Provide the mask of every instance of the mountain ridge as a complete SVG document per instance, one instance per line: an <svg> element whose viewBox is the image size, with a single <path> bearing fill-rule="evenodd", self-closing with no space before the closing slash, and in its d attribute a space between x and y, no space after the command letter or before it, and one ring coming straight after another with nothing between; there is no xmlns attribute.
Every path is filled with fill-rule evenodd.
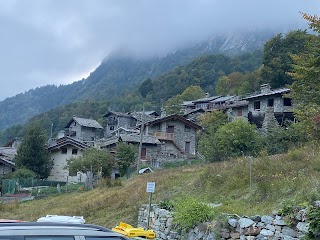
<svg viewBox="0 0 320 240"><path fill-rule="evenodd" d="M171 71L178 66L185 65L200 56L220 53L228 55L234 55L240 53L253 51L262 48L264 43L277 33L274 32L251 32L251 33L219 35L208 40L200 42L188 48L178 50L163 57L155 57L144 59L136 59L133 57L117 57L117 55L104 59L98 67L85 79L77 81L71 84L58 86L52 85L47 85L43 87L39 87L6 99L0 102L0 131L13 125L24 124L35 115L43 113L58 106L62 106L79 100L92 99L110 100L120 95L126 90L132 90L148 78L155 78Z"/></svg>

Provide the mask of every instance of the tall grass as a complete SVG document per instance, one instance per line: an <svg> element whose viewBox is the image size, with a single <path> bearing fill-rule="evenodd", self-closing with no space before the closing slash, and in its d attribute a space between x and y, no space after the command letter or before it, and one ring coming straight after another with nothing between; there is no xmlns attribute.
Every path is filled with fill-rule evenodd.
<svg viewBox="0 0 320 240"><path fill-rule="evenodd" d="M222 205L216 208L217 212L224 213L233 213L241 215L270 214L274 210L281 208L285 203L296 204L302 204L313 199L319 199L320 195L320 157L317 145L303 148L292 150L287 154L267 157L265 156L252 159L252 186L249 185L249 163L247 158L239 158L224 162L206 164L186 165L175 168L165 169L142 175L135 175L130 179L115 183L105 182L93 190L60 195L23 203L16 203L6 206L1 205L0 212L2 218L11 218L32 221L47 214L72 215L79 215L84 216L87 222L97 224L111 228L123 221L133 225L137 225L138 210L141 204L147 204L149 196L146 192L146 183L152 181L156 182L156 190L151 201L156 204L165 199L173 201L179 201L183 195L194 196L205 203L221 203Z"/></svg>

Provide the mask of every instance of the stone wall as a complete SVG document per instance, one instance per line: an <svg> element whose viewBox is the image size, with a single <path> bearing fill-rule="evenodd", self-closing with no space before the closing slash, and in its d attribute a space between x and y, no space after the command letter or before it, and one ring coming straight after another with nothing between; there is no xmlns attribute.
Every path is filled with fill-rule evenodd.
<svg viewBox="0 0 320 240"><path fill-rule="evenodd" d="M172 213L164 209L160 209L156 204L151 205L149 228L154 230L158 239L165 240L209 240L222 239L259 240L283 239L288 240L292 240L301 239L308 231L308 227L306 221L306 209L299 209L292 220L290 226L285 219L275 213L271 216L260 216L242 217L233 215L228 217L224 224L213 222L203 223L188 231L178 231L173 221ZM139 208L138 227L147 228L148 205L144 205Z"/></svg>

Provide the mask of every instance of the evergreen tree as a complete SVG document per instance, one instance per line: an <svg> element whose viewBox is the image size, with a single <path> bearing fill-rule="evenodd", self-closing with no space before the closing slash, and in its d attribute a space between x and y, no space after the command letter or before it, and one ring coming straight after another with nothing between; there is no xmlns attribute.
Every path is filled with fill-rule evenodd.
<svg viewBox="0 0 320 240"><path fill-rule="evenodd" d="M34 122L27 127L23 135L23 139L18 149L15 159L16 166L19 168L23 167L32 171L37 174L38 178L46 178L49 176L52 164L50 160L48 152L46 148L46 140L47 138L43 130L37 122Z"/></svg>

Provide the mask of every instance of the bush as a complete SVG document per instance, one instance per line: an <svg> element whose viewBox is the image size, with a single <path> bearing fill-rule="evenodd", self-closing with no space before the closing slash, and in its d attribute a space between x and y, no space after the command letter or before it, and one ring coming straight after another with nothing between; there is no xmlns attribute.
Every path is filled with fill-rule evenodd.
<svg viewBox="0 0 320 240"><path fill-rule="evenodd" d="M189 229L197 224L207 221L212 218L213 212L212 208L195 198L191 197L186 197L177 202L175 206L174 221L176 223L181 227L187 229Z"/></svg>
<svg viewBox="0 0 320 240"><path fill-rule="evenodd" d="M36 173L26 168L19 168L19 169L11 174L10 177L13 178L23 179L34 178L36 177Z"/></svg>
<svg viewBox="0 0 320 240"><path fill-rule="evenodd" d="M172 201L168 200L164 200L159 202L159 206L162 210L163 209L170 211L174 210L174 203Z"/></svg>

